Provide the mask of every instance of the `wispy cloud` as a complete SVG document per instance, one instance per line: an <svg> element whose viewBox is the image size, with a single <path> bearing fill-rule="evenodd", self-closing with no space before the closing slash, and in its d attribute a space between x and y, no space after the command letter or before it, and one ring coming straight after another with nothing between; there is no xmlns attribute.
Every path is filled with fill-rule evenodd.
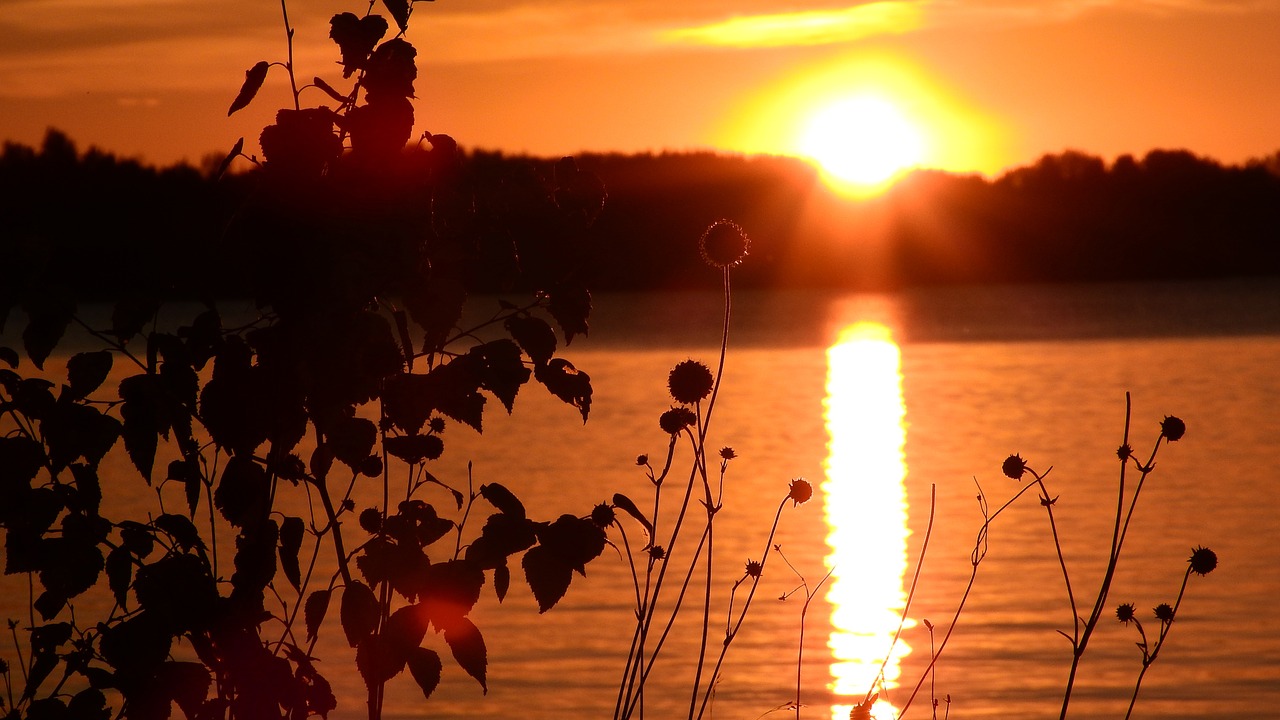
<svg viewBox="0 0 1280 720"><path fill-rule="evenodd" d="M685 27L669 30L661 34L665 41L676 44L715 45L743 48L818 45L849 42L879 35L906 33L917 29L923 24L920 2L890 0L837 9L819 9L794 12L735 17L724 21L692 27Z"/></svg>

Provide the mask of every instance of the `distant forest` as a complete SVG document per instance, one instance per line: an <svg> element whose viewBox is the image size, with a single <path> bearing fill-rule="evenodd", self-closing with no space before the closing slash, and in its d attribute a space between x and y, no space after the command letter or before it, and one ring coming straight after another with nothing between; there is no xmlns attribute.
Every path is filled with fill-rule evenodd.
<svg viewBox="0 0 1280 720"><path fill-rule="evenodd" d="M1125 155L1112 162L1074 151L1049 156L993 179L931 171L914 172L877 199L852 201L833 196L810 165L792 158L723 156L710 153L577 156L577 164L601 178L609 196L593 227L593 288L599 291L710 287L717 282L700 262L696 242L706 225L725 217L743 226L752 239L751 256L734 280L739 287L817 287L875 290L953 283L1021 283L1280 276L1280 154L1241 166L1226 166L1183 150L1155 150L1140 158ZM130 288L192 299L237 296L246 264L254 262L242 243L228 242L227 230L257 187L256 171L233 172L217 180L215 166L153 168L92 149L81 153L66 135L51 130L39 149L6 142L0 162L0 292L56 279L88 297L113 297ZM476 186L499 192L511 178L550 177L556 161L469 151L461 169ZM396 191L365 193L366 203L387 202L386 216L430 238L429 198L414 196L413 162L408 162Z"/></svg>

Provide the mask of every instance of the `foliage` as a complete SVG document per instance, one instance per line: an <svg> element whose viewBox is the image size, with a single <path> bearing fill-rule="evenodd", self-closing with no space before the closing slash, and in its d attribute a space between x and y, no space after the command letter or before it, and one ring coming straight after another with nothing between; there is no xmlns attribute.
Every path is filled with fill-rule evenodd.
<svg viewBox="0 0 1280 720"><path fill-rule="evenodd" d="M9 267L30 274L16 300L27 317L19 351L0 347L0 524L5 530L5 573L28 575L34 594L27 623L11 622L19 660L3 674L20 692L0 701L9 718L167 718L175 705L189 718L301 718L328 715L336 701L312 654L335 613L368 689L368 716L379 717L385 683L405 670L429 697L442 673L441 641L459 667L486 687L485 638L469 616L487 586L502 601L517 561L543 612L554 606L605 545L604 532L587 514L531 519L514 493L501 484L440 479L428 468L446 449L444 433L451 424L480 429L491 397L510 413L523 386L536 381L587 420L593 398L590 378L557 352L587 330L591 296L579 273L587 231L604 198L600 184L566 158L549 181L533 176L487 188L461 170L456 146L448 136L426 134L412 183L403 149L411 127L415 51L403 35L411 9L407 3L387 3L398 34L379 15L336 14L331 32L342 57L345 95L321 79L297 90L288 22L289 60L252 66L228 113L248 105L276 67L285 68L296 99L262 132L259 184L221 238L257 311L241 323L212 301L190 314L162 307L163 287L120 288L109 321L87 319L56 264L34 269L13 253ZM505 302L478 327L458 326L473 286L495 275L538 291L522 305ZM121 516L110 500L126 480L154 487L160 511ZM114 448L122 448L139 479L106 475ZM102 618L75 611L97 592L109 594ZM317 89L339 105L302 108L302 92ZM71 346L61 378L57 351ZM361 508L371 486L382 501ZM317 562L331 546L332 562Z"/></svg>

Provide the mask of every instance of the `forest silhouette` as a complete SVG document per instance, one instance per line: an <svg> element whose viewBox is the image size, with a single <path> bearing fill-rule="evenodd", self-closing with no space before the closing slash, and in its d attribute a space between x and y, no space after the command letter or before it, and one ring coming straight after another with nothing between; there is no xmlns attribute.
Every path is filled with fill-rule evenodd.
<svg viewBox="0 0 1280 720"><path fill-rule="evenodd" d="M719 218L732 216L754 239L753 262L739 271L739 288L815 287L855 290L886 290L937 284L1192 279L1277 275L1280 269L1280 155L1230 167L1184 150L1155 150L1140 158L1124 155L1112 162L1074 151L1051 155L992 179L927 170L911 173L881 197L853 202L828 191L812 166L794 158L729 156L706 153L577 156L577 166L602 179L609 198L595 220L589 266L592 286L601 291L695 288L709 283L698 256L683 242ZM1 248L9 261L0 283L8 291L0 307L13 303L22 287L46 285L51 277L76 288L81 298L112 297L125 287L142 294L195 299L248 296L242 244L225 242L228 230L262 181L260 169L217 177L216 162L155 168L94 149L81 152L69 136L51 129L39 148L6 142L0 161L0 212L7 221ZM359 216L411 234L429 219L403 202L424 184L431 152L411 149L401 156L397 172L379 175L380 185L368 186L369 178L354 176L334 196L359 198ZM499 189L553 175L557 160L464 151L458 170L478 186ZM485 291L526 290L515 271L474 278ZM276 241L267 235L240 239L261 250ZM538 223L523 223L535 247Z"/></svg>

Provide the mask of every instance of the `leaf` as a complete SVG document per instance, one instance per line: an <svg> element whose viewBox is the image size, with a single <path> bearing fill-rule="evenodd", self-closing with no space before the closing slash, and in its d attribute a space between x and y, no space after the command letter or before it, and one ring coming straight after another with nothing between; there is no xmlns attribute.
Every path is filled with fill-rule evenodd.
<svg viewBox="0 0 1280 720"><path fill-rule="evenodd" d="M359 581L353 580L345 586L341 600L340 617L344 632L351 647L356 647L377 628L379 616L379 602L370 588Z"/></svg>
<svg viewBox="0 0 1280 720"><path fill-rule="evenodd" d="M348 79L356 69L364 67L369 56L377 42L387 33L388 25L385 19L377 15L367 15L361 18L350 12L343 12L333 16L330 21L330 37L339 45L342 57L343 77ZM345 102L345 98L337 97L338 102Z"/></svg>
<svg viewBox="0 0 1280 720"><path fill-rule="evenodd" d="M208 698L212 680L210 673L202 664L194 662L165 662L156 669L153 683L178 705L187 718L199 717L199 710Z"/></svg>
<svg viewBox="0 0 1280 720"><path fill-rule="evenodd" d="M524 506L512 492L504 486L498 483L488 483L480 487L480 495L501 512L522 519L526 518L526 512Z"/></svg>
<svg viewBox="0 0 1280 720"><path fill-rule="evenodd" d="M528 583L539 606L539 613L545 613L563 598L571 582L573 569L570 565L545 546L538 546L528 550L522 560L522 566Z"/></svg>
<svg viewBox="0 0 1280 720"><path fill-rule="evenodd" d="M125 448L132 462L150 485L159 435L167 436L171 424L163 388L157 376L143 373L124 379L119 385L119 395L122 401L121 414L124 420L123 433Z"/></svg>
<svg viewBox="0 0 1280 720"><path fill-rule="evenodd" d="M554 354L557 347L557 339L555 333L547 322L539 318L526 315L514 315L505 320L505 327L519 345L535 364L542 365L549 361Z"/></svg>
<svg viewBox="0 0 1280 720"><path fill-rule="evenodd" d="M119 340L128 340L139 334L147 323L153 320L159 308L159 304L155 299L140 297L128 297L117 302L113 309L111 321L112 325L112 332Z"/></svg>
<svg viewBox="0 0 1280 720"><path fill-rule="evenodd" d="M269 66L268 62L260 61L246 71L245 79L239 92L228 109L227 115L229 116L248 105L256 95L265 80Z"/></svg>
<svg viewBox="0 0 1280 720"><path fill-rule="evenodd" d="M117 547L109 552L105 561L105 570L108 580L108 584L117 602L122 608L126 606L127 594L131 583L133 566L132 557L125 547Z"/></svg>
<svg viewBox="0 0 1280 720"><path fill-rule="evenodd" d="M67 363L67 374L69 386L74 398L83 398L98 388L106 378L112 366L113 357L111 351L102 351L78 353L70 358Z"/></svg>
<svg viewBox="0 0 1280 720"><path fill-rule="evenodd" d="M185 550L189 550L204 547L196 528L189 519L181 515L171 514L163 514L153 521L155 527L167 533Z"/></svg>
<svg viewBox="0 0 1280 720"><path fill-rule="evenodd" d="M566 403L577 408L580 412L585 423L589 413L592 395L592 389L589 375L576 369L570 362L562 358L554 358L546 365L535 368L535 377L553 394Z"/></svg>
<svg viewBox="0 0 1280 720"><path fill-rule="evenodd" d="M308 641L314 640L317 636L320 625L326 615L332 591L326 589L314 592L309 595L304 606L304 621Z"/></svg>
<svg viewBox="0 0 1280 720"><path fill-rule="evenodd" d="M465 617L478 602L485 579L482 568L476 562L464 559L432 564L427 569L420 606L426 618L437 627L448 628L456 621Z"/></svg>
<svg viewBox="0 0 1280 720"><path fill-rule="evenodd" d="M572 515L564 514L552 523L539 526L537 532L540 545L553 553L570 567L585 576L585 565L602 553L607 541L603 530L592 522Z"/></svg>
<svg viewBox="0 0 1280 720"><path fill-rule="evenodd" d="M235 455L227 463L213 496L214 503L226 520L239 527L244 527L259 519L265 518L270 511L271 482L264 468L242 455Z"/></svg>
<svg viewBox="0 0 1280 720"><path fill-rule="evenodd" d="M470 620L463 618L444 630L444 638L458 664L481 685L487 695L486 673L487 669L487 651L483 638L478 629Z"/></svg>
<svg viewBox="0 0 1280 720"><path fill-rule="evenodd" d="M383 0L383 4L396 22L401 32L406 32L410 10L409 0Z"/></svg>
<svg viewBox="0 0 1280 720"><path fill-rule="evenodd" d="M412 677L422 690L425 698L429 699L439 683L442 670L442 663L438 655L435 651L425 648L418 647L410 650L407 661L408 668Z"/></svg>
<svg viewBox="0 0 1280 720"><path fill-rule="evenodd" d="M17 368L19 361L19 356L15 350L6 346L0 346L0 360L2 360L12 368Z"/></svg>
<svg viewBox="0 0 1280 720"><path fill-rule="evenodd" d="M434 435L410 435L406 436L387 437L383 442L383 446L387 453L404 461L411 464L439 458L444 450L443 440Z"/></svg>
<svg viewBox="0 0 1280 720"><path fill-rule="evenodd" d="M503 403L509 413L512 411L515 398L521 386L530 380L531 371L522 362L519 346L513 341L504 339L486 343L471 349L468 354L478 358L477 368L481 379L480 387L490 391Z"/></svg>
<svg viewBox="0 0 1280 720"><path fill-rule="evenodd" d="M194 515L204 486L201 477L198 463L194 459L172 460L169 465L166 479L181 482L184 487L189 512Z"/></svg>
<svg viewBox="0 0 1280 720"><path fill-rule="evenodd" d="M244 143L244 137L240 137L229 152L220 163L214 176L214 180L219 180L225 175L231 164L235 159L242 154Z"/></svg>
<svg viewBox="0 0 1280 720"><path fill-rule="evenodd" d="M566 344L570 344L576 334L587 335L589 328L588 319L591 309L591 293L582 285L566 285L555 288L551 293L551 299L548 309L562 329L566 339Z"/></svg>
<svg viewBox="0 0 1280 720"><path fill-rule="evenodd" d="M377 438L378 432L376 425L366 418L345 418L326 429L326 438L336 458L353 469L358 469L365 459L369 457Z"/></svg>
<svg viewBox="0 0 1280 720"><path fill-rule="evenodd" d="M302 518L289 516L284 518L280 526L279 537L279 552L281 567L286 577L297 590L301 591L301 577L298 556L303 538L305 528Z"/></svg>
<svg viewBox="0 0 1280 720"><path fill-rule="evenodd" d="M317 76L313 78L313 84L331 97L331 98L340 103L345 103L350 101L349 97L339 92L320 77Z"/></svg>
<svg viewBox="0 0 1280 720"><path fill-rule="evenodd" d="M28 357L38 369L44 370L43 364L61 339L72 319L75 311L75 303L65 291L54 289L24 304L24 308L30 319L22 335L23 343Z"/></svg>
<svg viewBox="0 0 1280 720"><path fill-rule="evenodd" d="M497 598L500 603L504 600L510 586L511 574L509 566L504 563L494 569L494 585Z"/></svg>
<svg viewBox="0 0 1280 720"><path fill-rule="evenodd" d="M630 498L620 493L615 493L612 500L614 506L621 509L640 523L651 538L653 533L653 528L651 523Z"/></svg>
<svg viewBox="0 0 1280 720"><path fill-rule="evenodd" d="M78 720L109 720L111 713L110 709L106 707L106 697L101 691L95 688L89 688L82 690L72 697L67 706L68 717Z"/></svg>
<svg viewBox="0 0 1280 720"><path fill-rule="evenodd" d="M356 665L367 687L371 690L391 679L402 670L407 660L407 653L395 643L395 639L383 634L371 634L362 639L356 651Z"/></svg>

